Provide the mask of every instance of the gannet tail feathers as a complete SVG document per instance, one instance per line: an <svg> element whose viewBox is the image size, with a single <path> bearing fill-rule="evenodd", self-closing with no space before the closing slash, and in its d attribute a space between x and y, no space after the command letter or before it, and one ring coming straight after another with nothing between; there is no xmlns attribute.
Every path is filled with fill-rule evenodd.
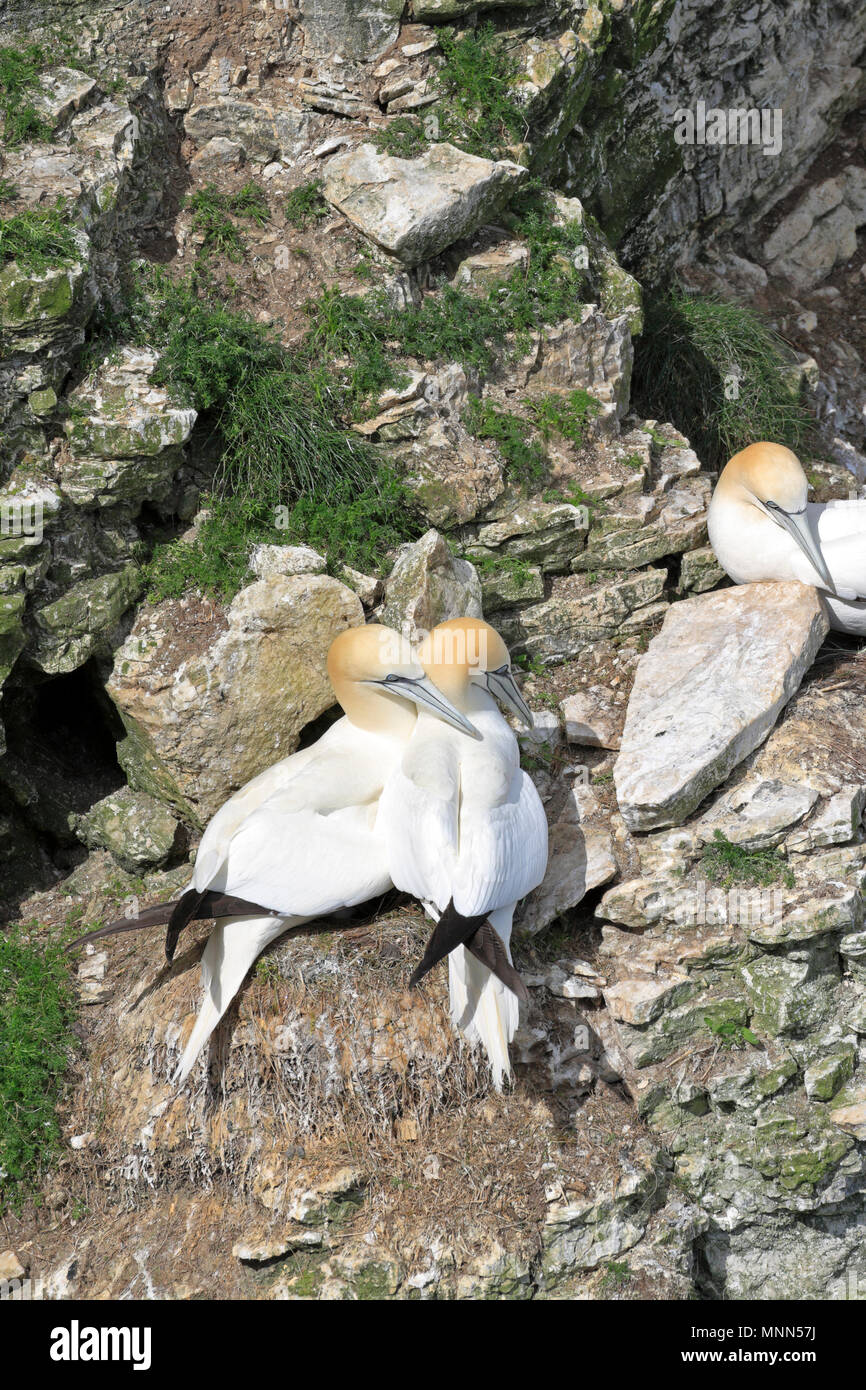
<svg viewBox="0 0 866 1390"><path fill-rule="evenodd" d="M451 1016L454 1024L470 1042L480 1042L488 1055L495 1090L500 1091L504 1080L511 1076L509 1046L519 1022L519 1004L515 993L483 963L463 947L458 947L449 957L449 977Z"/></svg>
<svg viewBox="0 0 866 1390"><path fill-rule="evenodd" d="M184 892L180 899L176 903L168 920L165 943L165 956L169 964L173 961L178 939L182 931L195 917L201 906L206 894L206 890L202 891L191 888Z"/></svg>
<svg viewBox="0 0 866 1390"><path fill-rule="evenodd" d="M291 927L307 919L287 916L278 917L272 916L251 917L245 915L218 920L205 946L201 963L205 997L190 1036L172 1079L176 1086L181 1086L188 1076L201 1050L215 1029L237 993L249 969L267 944Z"/></svg>
<svg viewBox="0 0 866 1390"><path fill-rule="evenodd" d="M67 951L108 936L167 925L184 898L149 907L133 917L119 919L77 938L66 946ZM208 891L202 895L198 906L187 920L203 920L238 914L267 914L269 910L246 900L215 891Z"/></svg>
<svg viewBox="0 0 866 1390"><path fill-rule="evenodd" d="M437 963L476 934L486 921L486 914L472 917L463 916L456 912L452 899L441 914L433 929L421 961L412 974L409 981L409 987L414 988Z"/></svg>

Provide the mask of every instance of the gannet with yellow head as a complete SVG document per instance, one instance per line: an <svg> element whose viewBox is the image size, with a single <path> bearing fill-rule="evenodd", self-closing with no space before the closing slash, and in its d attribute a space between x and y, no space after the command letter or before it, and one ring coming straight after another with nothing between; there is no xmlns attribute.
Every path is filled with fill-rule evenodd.
<svg viewBox="0 0 866 1390"><path fill-rule="evenodd" d="M327 657L328 675L344 714L315 744L276 763L239 790L212 818L202 838L189 887L177 903L146 911L140 925L168 924L166 955L171 961L180 932L189 921L231 909L233 899L248 910L218 917L201 959L204 999L173 1079L182 1084L261 951L286 930L332 912L370 900L392 887L386 855L376 824L378 802L388 777L397 769L415 726L419 709L425 710L433 722L444 721L468 741L476 737L472 725L433 684L406 641L389 628L373 624L346 630L333 641ZM101 932L130 929L136 924L122 921Z"/></svg>
<svg viewBox="0 0 866 1390"><path fill-rule="evenodd" d="M538 792L520 766L517 739L497 708L497 699L530 726L533 718L515 682L507 649L497 632L481 619L454 619L437 626L417 651L418 660L435 685L471 722L479 737L472 739L421 712L397 773L389 779L378 812L393 884L421 900L437 923L423 960L409 983L417 983L436 962L448 953L451 1014L456 1027L486 1048L496 1089L510 1073L508 1047L518 1022L518 992L526 993L511 966L509 946L513 914L518 901L542 881L547 863L547 822Z"/></svg>
<svg viewBox="0 0 866 1390"><path fill-rule="evenodd" d="M833 627L866 636L866 499L832 501L826 504L808 503L808 481L797 456L784 446L760 441L734 455L723 470L712 499L708 515L709 538L718 561L736 584L777 580L797 580L821 589Z"/></svg>

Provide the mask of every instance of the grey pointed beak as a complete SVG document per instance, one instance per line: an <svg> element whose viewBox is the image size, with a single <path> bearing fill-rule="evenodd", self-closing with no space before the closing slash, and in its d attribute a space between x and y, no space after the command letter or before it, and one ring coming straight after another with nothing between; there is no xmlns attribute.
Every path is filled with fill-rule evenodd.
<svg viewBox="0 0 866 1390"><path fill-rule="evenodd" d="M534 727L534 722L532 712L522 695L511 672L487 671L484 675L484 683L492 696L510 712L519 719L529 731Z"/></svg>
<svg viewBox="0 0 866 1390"><path fill-rule="evenodd" d="M836 587L818 544L811 531L806 510L795 513L790 513L775 505L772 510L775 519L792 537L805 555L830 592L835 593Z"/></svg>
<svg viewBox="0 0 866 1390"><path fill-rule="evenodd" d="M481 737L472 723L446 699L429 677L425 675L417 678L393 675L384 680L367 682L406 699L417 705L420 709L426 709L445 722L476 739Z"/></svg>

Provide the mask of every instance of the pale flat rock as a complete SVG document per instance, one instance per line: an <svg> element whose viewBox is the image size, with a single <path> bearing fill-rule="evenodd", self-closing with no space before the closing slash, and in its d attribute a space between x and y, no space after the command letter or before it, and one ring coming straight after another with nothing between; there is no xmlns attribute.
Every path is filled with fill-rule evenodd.
<svg viewBox="0 0 866 1390"><path fill-rule="evenodd" d="M643 1026L653 1021L667 1009L674 1007L683 1001L695 989L686 973L678 973L670 976L652 976L644 978L625 979L604 989L605 1003L615 1019L636 1026Z"/></svg>
<svg viewBox="0 0 866 1390"><path fill-rule="evenodd" d="M411 267L430 258L477 228L494 214L528 173L511 161L492 161L470 155L447 143L431 145L421 156L410 160L385 155L369 142L332 158L325 167L324 196L368 237Z"/></svg>
<svg viewBox="0 0 866 1390"><path fill-rule="evenodd" d="M205 823L234 791L273 763L295 751L302 728L335 703L325 664L329 645L340 632L364 622L363 604L347 586L325 574L304 574L263 578L241 590L227 610L195 597L142 608L129 636L117 652L108 690L128 731L117 752L131 786L177 808L184 820Z"/></svg>
<svg viewBox="0 0 866 1390"><path fill-rule="evenodd" d="M590 825L586 826L560 821L550 829L548 867L543 881L527 898L520 912L519 925L521 930L534 936L542 931L561 914L578 905L586 893L610 880L616 872L612 838L606 829Z"/></svg>
<svg viewBox="0 0 866 1390"><path fill-rule="evenodd" d="M773 847L781 843L787 832L807 816L818 799L818 792L804 784L787 784L778 779L765 779L750 777L720 800L709 815L694 827L703 840L710 840L717 829L730 842L748 851Z"/></svg>
<svg viewBox="0 0 866 1390"><path fill-rule="evenodd" d="M261 544L254 547L250 557L250 569L261 580L277 575L294 575L308 573L323 573L327 567L326 559L311 547L302 545L298 546L282 546L270 544Z"/></svg>
<svg viewBox="0 0 866 1390"><path fill-rule="evenodd" d="M439 623L453 617L482 617L480 582L474 565L453 555L445 539L432 528L416 542L401 547L392 572L386 583L382 623L402 632L411 642L417 641Z"/></svg>
<svg viewBox="0 0 866 1390"><path fill-rule="evenodd" d="M645 830L682 823L713 789L766 738L784 706L797 689L827 633L829 624L816 590L794 582L738 586L671 605L660 632L639 662L614 775L619 807L630 830Z"/></svg>
<svg viewBox="0 0 866 1390"><path fill-rule="evenodd" d="M866 797L866 786L857 785L853 786L848 785L829 799L824 807L807 825L788 836L786 843L787 850L801 852L836 844L845 844L853 839L861 823Z"/></svg>
<svg viewBox="0 0 866 1390"><path fill-rule="evenodd" d="M574 692L559 703L565 723L566 740L571 744L603 748L613 750L618 749L621 743L622 711L613 698L610 691L600 687L591 687Z"/></svg>

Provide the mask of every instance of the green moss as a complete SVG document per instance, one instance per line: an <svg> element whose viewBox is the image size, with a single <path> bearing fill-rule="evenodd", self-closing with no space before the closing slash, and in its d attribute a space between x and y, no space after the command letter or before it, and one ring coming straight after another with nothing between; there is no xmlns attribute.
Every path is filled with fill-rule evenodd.
<svg viewBox="0 0 866 1390"><path fill-rule="evenodd" d="M74 1006L67 959L59 945L48 941L35 923L27 927L13 925L0 934L0 1208L15 1204L30 1192L61 1149L61 1135L57 1107L73 1044L72 1029Z"/></svg>

